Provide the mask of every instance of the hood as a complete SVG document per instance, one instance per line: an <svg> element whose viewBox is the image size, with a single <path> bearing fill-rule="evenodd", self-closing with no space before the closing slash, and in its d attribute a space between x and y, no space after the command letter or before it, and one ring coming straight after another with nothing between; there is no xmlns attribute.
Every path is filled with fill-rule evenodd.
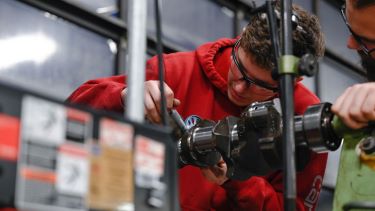
<svg viewBox="0 0 375 211"><path fill-rule="evenodd" d="M231 60L230 59L230 54L231 48L234 44L236 40L234 39L223 38L213 42L207 43L197 48L196 55L204 73L213 85L219 89L222 93L226 95L227 89L227 75L229 68Z"/></svg>

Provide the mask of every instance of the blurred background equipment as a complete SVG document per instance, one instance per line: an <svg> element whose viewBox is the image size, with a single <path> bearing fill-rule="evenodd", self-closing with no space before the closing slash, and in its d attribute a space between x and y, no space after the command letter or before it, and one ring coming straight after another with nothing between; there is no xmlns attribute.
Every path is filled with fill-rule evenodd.
<svg viewBox="0 0 375 211"><path fill-rule="evenodd" d="M170 132L161 128L133 123L116 114L96 111L66 104L52 97L44 96L0 80L0 207L15 207L20 210L48 211L53 210L86 210L90 209L99 210L173 210L177 203L176 156L176 147L173 143Z"/></svg>

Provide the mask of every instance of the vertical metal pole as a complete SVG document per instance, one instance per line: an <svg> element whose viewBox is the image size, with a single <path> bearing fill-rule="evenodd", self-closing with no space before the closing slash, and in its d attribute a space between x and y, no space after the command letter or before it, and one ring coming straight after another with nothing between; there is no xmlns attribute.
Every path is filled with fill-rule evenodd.
<svg viewBox="0 0 375 211"><path fill-rule="evenodd" d="M244 18L244 12L241 10L238 9L234 10L233 27L233 37L235 37L241 34L242 33L241 20L245 19Z"/></svg>
<svg viewBox="0 0 375 211"><path fill-rule="evenodd" d="M168 120L167 113L166 100L164 87L163 82L164 84L164 71L163 54L162 31L161 16L160 11L161 13L161 6L159 0L155 0L155 6L154 8L156 20L156 24L157 44L157 53L158 59L159 79L159 83L160 81L159 87L161 95L161 101L160 105L161 109L161 119L164 126L168 126Z"/></svg>
<svg viewBox="0 0 375 211"><path fill-rule="evenodd" d="M283 120L283 163L284 173L283 177L284 181L284 210L289 211L294 211L296 208L296 178L295 155L295 147L294 124L294 74L287 73L283 73L280 77L281 96L281 100ZM281 10L282 12L282 55L293 55L293 43L291 18L292 10L292 0L282 0Z"/></svg>
<svg viewBox="0 0 375 211"><path fill-rule="evenodd" d="M128 71L127 83L128 87L128 91L127 96L125 100L126 107L125 112L125 116L131 120L140 123L144 121L144 91L145 71L146 49L146 29L147 7L147 0L129 0L128 5L128 24L129 28L128 33L128 50L126 66Z"/></svg>
<svg viewBox="0 0 375 211"><path fill-rule="evenodd" d="M319 98L321 98L322 95L321 90L321 84L320 79L319 81L321 75L319 70L317 71L313 78L314 79L315 93L318 97ZM312 13L318 17L319 17L319 8L320 0L313 0L312 2L311 0L312 12ZM320 69L320 63L318 63L318 70Z"/></svg>
<svg viewBox="0 0 375 211"><path fill-rule="evenodd" d="M126 56L126 33L122 34L120 38L117 42L118 50L116 57L116 67L114 73L114 75L122 74L126 73L123 71L126 70L125 64L126 64L125 60ZM125 0L120 0L122 1L118 1L117 5L119 13L119 18L126 23L126 4Z"/></svg>
<svg viewBox="0 0 375 211"><path fill-rule="evenodd" d="M277 20L275 16L274 8L272 0L267 0L266 3L267 10L268 22L270 34L271 41L274 52L274 62L276 67L272 71L272 76L275 80L278 76L278 72L280 68L280 66L278 62L279 59L281 54L279 46L280 38L278 31Z"/></svg>

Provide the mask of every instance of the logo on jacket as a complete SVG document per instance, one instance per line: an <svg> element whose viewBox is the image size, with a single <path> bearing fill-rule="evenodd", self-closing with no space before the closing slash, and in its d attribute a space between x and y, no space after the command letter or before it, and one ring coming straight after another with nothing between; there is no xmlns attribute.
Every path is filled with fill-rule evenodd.
<svg viewBox="0 0 375 211"><path fill-rule="evenodd" d="M185 120L185 125L187 129L189 129L196 125L201 119L199 116L195 115L192 115L188 117Z"/></svg>
<svg viewBox="0 0 375 211"><path fill-rule="evenodd" d="M318 199L322 185L323 179L323 177L319 175L317 175L314 179L312 186L309 193L305 199L304 203L306 207L307 207L309 211L314 210L314 208Z"/></svg>

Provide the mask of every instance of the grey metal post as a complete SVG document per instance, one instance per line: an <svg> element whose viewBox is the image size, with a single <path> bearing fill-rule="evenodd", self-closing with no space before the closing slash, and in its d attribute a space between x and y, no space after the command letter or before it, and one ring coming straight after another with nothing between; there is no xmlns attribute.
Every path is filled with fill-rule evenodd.
<svg viewBox="0 0 375 211"><path fill-rule="evenodd" d="M295 145L294 122L294 80L296 73L283 67L279 81L281 90L281 100L283 120L283 147L283 162L284 194L284 211L296 211L296 197L297 193L296 188L296 178L295 155ZM281 8L282 14L282 22L281 26L282 30L282 56L289 56L293 55L293 46L292 23L291 19L292 11L292 0L282 0Z"/></svg>
<svg viewBox="0 0 375 211"><path fill-rule="evenodd" d="M140 123L144 121L144 91L145 71L146 49L146 29L147 7L147 0L129 0L128 3L128 46L126 68L128 72L128 76L126 82L128 86L127 95L125 101L126 106L125 112L125 116L131 120Z"/></svg>

